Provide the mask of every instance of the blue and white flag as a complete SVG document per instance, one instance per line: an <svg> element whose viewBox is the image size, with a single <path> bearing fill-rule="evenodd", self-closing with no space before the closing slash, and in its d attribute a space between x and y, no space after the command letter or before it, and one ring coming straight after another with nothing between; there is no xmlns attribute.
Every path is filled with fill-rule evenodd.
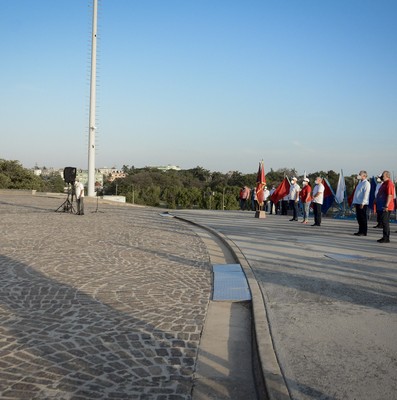
<svg viewBox="0 0 397 400"><path fill-rule="evenodd" d="M335 197L336 202L340 204L343 203L345 196L346 189L345 180L343 175L343 171L341 169L341 171L338 182Z"/></svg>

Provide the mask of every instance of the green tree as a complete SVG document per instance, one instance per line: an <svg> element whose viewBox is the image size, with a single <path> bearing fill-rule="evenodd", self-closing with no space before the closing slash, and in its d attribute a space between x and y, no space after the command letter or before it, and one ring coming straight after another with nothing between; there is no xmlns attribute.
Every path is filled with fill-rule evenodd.
<svg viewBox="0 0 397 400"><path fill-rule="evenodd" d="M63 193L65 185L65 183L59 173L52 173L48 176L44 177L42 177L43 182L41 190L46 192L59 193Z"/></svg>
<svg viewBox="0 0 397 400"><path fill-rule="evenodd" d="M160 199L161 189L158 185L152 184L147 187L141 189L140 192L138 200L143 202L143 204L151 206L159 206L160 204Z"/></svg>
<svg viewBox="0 0 397 400"><path fill-rule="evenodd" d="M197 178L200 181L204 182L208 182L211 176L211 172L210 171L198 166L197 167L189 170L188 171L192 173L193 177Z"/></svg>
<svg viewBox="0 0 397 400"><path fill-rule="evenodd" d="M0 179L0 185L7 185L2 188L11 189L31 189L40 190L42 185L42 179L34 174L33 172L25 168L21 165L19 161L14 160L10 161L2 159L0 159L0 176L2 176Z"/></svg>
<svg viewBox="0 0 397 400"><path fill-rule="evenodd" d="M177 195L179 191L178 187L174 186L169 186L164 189L162 194L161 199L166 202L168 208L175 209L177 204Z"/></svg>
<svg viewBox="0 0 397 400"><path fill-rule="evenodd" d="M4 173L0 172L0 188L2 189L6 189L10 187L11 185L11 178L7 175Z"/></svg>
<svg viewBox="0 0 397 400"><path fill-rule="evenodd" d="M242 187L242 186L246 185L245 178L240 171L232 171L230 175L228 181L228 185L231 186L235 186Z"/></svg>

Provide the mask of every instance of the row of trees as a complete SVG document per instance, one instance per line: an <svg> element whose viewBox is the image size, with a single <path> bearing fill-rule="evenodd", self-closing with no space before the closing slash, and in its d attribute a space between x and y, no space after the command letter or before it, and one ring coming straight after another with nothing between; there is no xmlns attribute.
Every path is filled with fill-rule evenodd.
<svg viewBox="0 0 397 400"><path fill-rule="evenodd" d="M213 172L198 166L192 169L178 171L172 170L162 172L155 168L137 168L124 165L122 169L128 176L104 184L103 193L107 195L122 195L126 197L127 202L138 204L154 206L164 206L170 208L237 209L239 191L242 186L255 187L256 183L256 172L251 174L243 174L237 171L227 173ZM0 189L32 189L45 192L63 192L65 184L58 172L45 177L35 175L32 171L25 168L17 161L0 160ZM291 177L296 176L301 180L304 176L298 176L295 169L282 168L277 170L272 169L265 175L269 189L272 185L277 186L285 176ZM313 183L316 176L322 176L327 178L331 185L335 189L340 175L332 170L327 172L321 171L309 174L308 177ZM346 178L347 193L351 193L356 182L353 176Z"/></svg>
<svg viewBox="0 0 397 400"><path fill-rule="evenodd" d="M255 187L257 173L243 174L237 171L230 172L226 174L219 172L212 172L201 167L179 171L172 170L163 172L153 168L136 169L125 165L122 170L128 175L121 179L117 179L111 183L104 184L104 194L116 194L126 196L127 202L156 206L162 205L171 208L237 209L239 205L237 200L241 186ZM270 189L272 185L276 186L286 177L297 176L301 181L304 176L299 176L295 169L282 168L277 170L270 169L266 176L267 184ZM307 176L313 183L316 176L322 176L327 178L333 188L335 189L340 175L333 171L318 171ZM351 193L355 184L355 179L352 175L346 179L347 193Z"/></svg>
<svg viewBox="0 0 397 400"><path fill-rule="evenodd" d="M45 177L35 175L32 171L23 167L19 161L12 161L0 159L0 189L9 189L32 190L47 192L58 192L63 193L65 184L58 172Z"/></svg>

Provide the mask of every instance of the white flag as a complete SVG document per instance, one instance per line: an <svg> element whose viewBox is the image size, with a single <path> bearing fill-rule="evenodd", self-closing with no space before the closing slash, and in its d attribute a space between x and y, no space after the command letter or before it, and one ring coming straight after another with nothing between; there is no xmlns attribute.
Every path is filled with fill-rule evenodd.
<svg viewBox="0 0 397 400"><path fill-rule="evenodd" d="M346 186L345 184L345 180L343 175L343 171L341 169L341 171L338 182L337 189L335 197L335 200L340 204L343 202L345 193Z"/></svg>

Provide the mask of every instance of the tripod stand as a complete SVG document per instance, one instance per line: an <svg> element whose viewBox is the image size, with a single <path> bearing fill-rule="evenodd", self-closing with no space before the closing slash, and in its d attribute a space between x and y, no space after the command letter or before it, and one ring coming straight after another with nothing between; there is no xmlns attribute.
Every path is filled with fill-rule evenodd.
<svg viewBox="0 0 397 400"><path fill-rule="evenodd" d="M104 213L103 211L99 211L99 188L97 188L95 189L96 193L96 210L94 211L91 212L93 213Z"/></svg>
<svg viewBox="0 0 397 400"><path fill-rule="evenodd" d="M63 212L76 213L76 212L73 206L74 188L74 182L70 183L68 181L67 186L67 197L65 201L61 204L55 212Z"/></svg>

